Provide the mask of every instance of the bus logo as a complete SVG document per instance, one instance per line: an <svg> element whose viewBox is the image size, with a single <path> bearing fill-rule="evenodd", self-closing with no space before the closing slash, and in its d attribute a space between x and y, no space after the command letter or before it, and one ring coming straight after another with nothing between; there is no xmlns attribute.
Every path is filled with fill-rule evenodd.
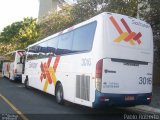
<svg viewBox="0 0 160 120"><path fill-rule="evenodd" d="M60 57L56 57L53 67L50 65L52 60L51 56L49 59L48 57L48 61L43 63L41 61L40 69L41 67L41 74L40 79L42 83L42 80L45 80L45 83L43 89L46 93L49 84L53 84L55 87L57 80L55 74L57 67L59 63Z"/></svg>
<svg viewBox="0 0 160 120"><path fill-rule="evenodd" d="M136 42L140 45L141 44L141 40L140 39L142 35L140 32L136 33L132 31L130 27L128 25L126 21L122 18L121 21L127 31L128 32L124 32L118 24L117 22L113 16L111 16L110 19L112 23L120 35L113 41L116 42L121 42L122 40L126 42L128 42L132 45L135 45L135 41Z"/></svg>

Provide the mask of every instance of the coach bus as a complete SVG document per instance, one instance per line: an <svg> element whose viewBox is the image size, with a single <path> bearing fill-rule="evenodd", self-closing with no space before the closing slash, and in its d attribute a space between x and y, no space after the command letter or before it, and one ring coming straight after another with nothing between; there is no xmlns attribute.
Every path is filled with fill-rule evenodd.
<svg viewBox="0 0 160 120"><path fill-rule="evenodd" d="M19 50L15 51L8 53L3 56L4 57L2 69L2 76L5 77L9 78L11 80L21 80L22 78L22 74L24 70L24 65L25 55L25 51L23 50Z"/></svg>
<svg viewBox="0 0 160 120"><path fill-rule="evenodd" d="M146 105L151 102L152 94L152 78L153 56L153 38L151 26L146 22L127 16L114 13L110 13L104 12L90 19L78 24L58 33L52 35L27 47L25 71L22 77L22 81L27 88L32 87L53 95L55 95L56 101L61 105L65 100L74 103L95 108L101 106L125 106Z"/></svg>

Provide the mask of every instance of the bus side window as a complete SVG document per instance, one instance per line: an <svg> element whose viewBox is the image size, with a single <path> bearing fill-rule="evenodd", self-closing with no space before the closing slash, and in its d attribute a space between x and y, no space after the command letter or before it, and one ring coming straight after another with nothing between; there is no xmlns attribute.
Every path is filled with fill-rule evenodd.
<svg viewBox="0 0 160 120"><path fill-rule="evenodd" d="M37 59L38 55L36 48L38 46L33 46L29 48L28 53L27 60L32 60Z"/></svg>
<svg viewBox="0 0 160 120"><path fill-rule="evenodd" d="M97 23L95 22L93 22L89 24L82 27L78 28L74 31L74 35L73 39L74 37L72 51L79 52L88 51L92 49L92 46L95 33Z"/></svg>
<svg viewBox="0 0 160 120"><path fill-rule="evenodd" d="M37 51L39 53L38 57L39 59L44 58L46 58L47 54L47 42L45 42L47 41L43 42L39 44L38 45L40 49Z"/></svg>
<svg viewBox="0 0 160 120"><path fill-rule="evenodd" d="M58 43L59 37L54 37L56 38L51 38L51 39L47 41L47 52L48 56L55 56L56 54Z"/></svg>
<svg viewBox="0 0 160 120"><path fill-rule="evenodd" d="M72 53L72 49L73 35L73 31L71 31L66 33L65 33L60 36L60 39L58 43L57 55L67 54Z"/></svg>

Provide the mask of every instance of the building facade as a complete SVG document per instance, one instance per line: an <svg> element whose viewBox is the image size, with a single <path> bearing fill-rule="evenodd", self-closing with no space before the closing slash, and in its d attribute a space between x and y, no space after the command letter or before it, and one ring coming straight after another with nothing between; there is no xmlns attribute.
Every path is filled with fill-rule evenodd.
<svg viewBox="0 0 160 120"><path fill-rule="evenodd" d="M39 0L39 13L38 18L41 18L42 17L50 11L56 9L61 5L65 3L72 4L76 3L76 0Z"/></svg>

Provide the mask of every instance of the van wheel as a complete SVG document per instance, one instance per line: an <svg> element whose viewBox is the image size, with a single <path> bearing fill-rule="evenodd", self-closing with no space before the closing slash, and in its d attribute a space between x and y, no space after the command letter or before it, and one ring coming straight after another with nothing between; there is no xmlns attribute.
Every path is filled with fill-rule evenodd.
<svg viewBox="0 0 160 120"><path fill-rule="evenodd" d="M2 73L2 77L5 78L4 71Z"/></svg>
<svg viewBox="0 0 160 120"><path fill-rule="evenodd" d="M10 79L10 72L9 74L9 81Z"/></svg>
<svg viewBox="0 0 160 120"><path fill-rule="evenodd" d="M29 83L28 79L25 79L24 84L25 88L28 89L29 87Z"/></svg>
<svg viewBox="0 0 160 120"><path fill-rule="evenodd" d="M56 86L56 93L55 94L57 103L59 104L63 104L64 102L64 97L63 88L61 83L57 83L59 84Z"/></svg>

